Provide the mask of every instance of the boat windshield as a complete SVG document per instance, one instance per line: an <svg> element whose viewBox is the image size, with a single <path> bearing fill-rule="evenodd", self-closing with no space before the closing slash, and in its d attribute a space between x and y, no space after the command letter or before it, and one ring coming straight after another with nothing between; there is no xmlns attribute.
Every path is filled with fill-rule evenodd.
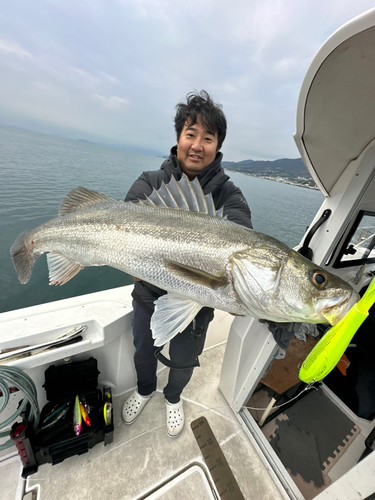
<svg viewBox="0 0 375 500"><path fill-rule="evenodd" d="M375 262L375 212L369 212L361 211L346 241L334 267L346 267L356 265L361 265Z"/></svg>

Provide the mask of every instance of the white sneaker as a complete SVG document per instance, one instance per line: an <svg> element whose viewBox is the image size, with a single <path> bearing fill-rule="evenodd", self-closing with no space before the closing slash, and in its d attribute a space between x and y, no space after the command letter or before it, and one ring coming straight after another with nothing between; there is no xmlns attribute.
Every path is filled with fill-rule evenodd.
<svg viewBox="0 0 375 500"><path fill-rule="evenodd" d="M145 406L151 398L153 396L154 392L148 396L143 396L139 394L137 388L132 394L125 402L123 406L121 415L123 420L125 424L130 425L138 418L142 411Z"/></svg>
<svg viewBox="0 0 375 500"><path fill-rule="evenodd" d="M182 404L182 400L175 404L170 403L165 399L166 405L166 415L167 429L167 433L169 437L174 438L178 437L182 433L184 426L184 413Z"/></svg>

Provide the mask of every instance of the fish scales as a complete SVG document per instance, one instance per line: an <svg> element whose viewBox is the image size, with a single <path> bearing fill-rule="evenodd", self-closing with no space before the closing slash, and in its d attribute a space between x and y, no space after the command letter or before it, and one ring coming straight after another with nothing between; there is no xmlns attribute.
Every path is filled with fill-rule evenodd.
<svg viewBox="0 0 375 500"><path fill-rule="evenodd" d="M186 279L171 273L164 265L165 260L173 261L193 267L214 275L226 273L227 279L231 282L229 258L233 253L246 248L254 238L252 233L242 227L225 220L205 214L189 212L179 209L170 209L115 202L103 202L94 207L49 221L41 226L38 238L34 238L35 247L43 247L45 252L59 252L84 266L93 266L108 265L175 293L180 293L181 289L187 287L187 293L210 307L220 306L230 310L235 306L235 313L245 313L233 290L233 284L222 290L224 294L230 294L224 304L218 300L217 293L206 287L192 282L186 284Z"/></svg>

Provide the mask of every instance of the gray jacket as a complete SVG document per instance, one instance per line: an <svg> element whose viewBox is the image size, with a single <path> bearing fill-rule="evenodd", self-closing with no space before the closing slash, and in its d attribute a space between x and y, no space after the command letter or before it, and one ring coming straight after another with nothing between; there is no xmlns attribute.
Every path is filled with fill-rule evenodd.
<svg viewBox="0 0 375 500"><path fill-rule="evenodd" d="M222 153L218 153L214 161L201 172L197 177L205 194L212 193L216 209L223 207L224 216L227 216L229 220L252 229L251 218L251 213L248 205L240 189L231 182L221 166ZM182 171L176 155L176 146L174 146L168 159L164 161L159 170L153 171L143 172L140 177L136 180L126 195L125 201L136 201L150 195L153 189L159 189L162 182L168 183L172 175L179 181L182 175ZM146 282L142 281L136 281L132 295L135 301L146 310L152 313L154 308L154 301L158 300L156 299L167 292ZM210 308L205 308L209 314Z"/></svg>

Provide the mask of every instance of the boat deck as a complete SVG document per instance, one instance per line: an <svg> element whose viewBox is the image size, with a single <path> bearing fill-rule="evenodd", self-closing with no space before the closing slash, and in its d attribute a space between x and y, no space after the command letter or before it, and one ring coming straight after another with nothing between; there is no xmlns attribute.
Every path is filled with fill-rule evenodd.
<svg viewBox="0 0 375 500"><path fill-rule="evenodd" d="M206 418L216 438L245 499L279 500L287 497L279 491L272 471L265 465L218 388L220 373L226 342L223 341L206 349L200 357L201 367L195 370L191 381L183 393L183 397L186 425L182 435L176 439L169 438L166 433L164 396L162 390L167 381L168 369L163 366L158 373L158 386L157 391L146 407L138 420L130 426L123 424L120 413L123 403L131 391L114 398L114 442L106 446L100 443L83 455L71 457L56 465L46 464L39 466L39 470L25 481L20 479L21 465L17 455L6 455L0 463L2 499L49 500L58 496L60 500L73 498L162 499L200 500L218 498L224 492L216 489L191 427L192 422L202 416ZM217 327L223 313L218 312L210 328L211 333Z"/></svg>

